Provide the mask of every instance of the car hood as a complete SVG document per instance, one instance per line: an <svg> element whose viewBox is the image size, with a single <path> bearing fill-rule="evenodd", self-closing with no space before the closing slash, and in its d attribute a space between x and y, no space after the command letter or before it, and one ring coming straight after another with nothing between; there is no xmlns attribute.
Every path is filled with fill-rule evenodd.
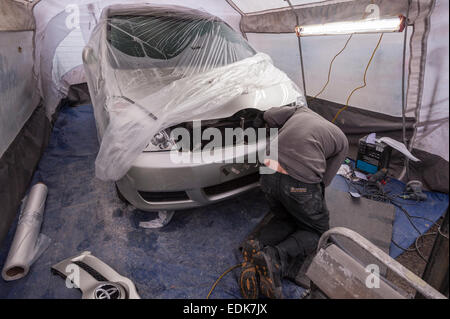
<svg viewBox="0 0 450 319"><path fill-rule="evenodd" d="M243 109L252 108L265 111L272 107L276 107L290 104L295 102L300 95L299 91L290 82L279 82L260 87L249 88L220 106L210 112L197 114L193 112L186 119L190 121L195 120L206 120L223 118L228 117ZM126 83L121 83L121 94L134 101L139 101L147 105L153 103L151 96L162 88L168 86L181 78L174 75L169 77L173 70L171 69L143 69L139 71L142 78L147 80L136 83L129 80L136 74L136 70L116 70L117 78ZM176 104L172 108L177 109ZM180 123L172 123L175 125Z"/></svg>

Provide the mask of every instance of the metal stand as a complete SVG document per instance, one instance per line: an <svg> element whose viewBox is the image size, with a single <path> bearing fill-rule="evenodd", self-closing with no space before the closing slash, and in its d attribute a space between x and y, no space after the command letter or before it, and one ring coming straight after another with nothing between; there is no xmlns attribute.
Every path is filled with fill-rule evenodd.
<svg viewBox="0 0 450 319"><path fill-rule="evenodd" d="M427 299L446 299L446 297L426 282L417 276L398 262L365 238L356 232L344 227L336 227L329 230L322 235L319 242L316 255L314 258L310 268L308 270L307 275L314 283L314 279L311 276L315 270L317 274L318 265L315 261L329 260L328 259L324 259L323 254L327 252L327 243L331 236L342 236L349 240L377 259L381 263L388 267L391 271L406 281L409 285L413 287ZM333 264L329 262L325 262L326 267L330 268L333 270L329 272L335 276L344 268L333 268ZM352 292L353 286L348 286L338 287L334 286L332 289L333 292L342 292L346 287L348 291ZM372 293L376 293L376 290L366 289L361 289L360 292L368 291ZM342 271L343 277L347 278L349 271ZM448 240L446 252L447 254L447 271L448 269ZM322 274L320 280L326 277ZM336 245L330 245L333 249ZM345 280L338 282L346 282ZM364 271L360 271L362 274Z"/></svg>

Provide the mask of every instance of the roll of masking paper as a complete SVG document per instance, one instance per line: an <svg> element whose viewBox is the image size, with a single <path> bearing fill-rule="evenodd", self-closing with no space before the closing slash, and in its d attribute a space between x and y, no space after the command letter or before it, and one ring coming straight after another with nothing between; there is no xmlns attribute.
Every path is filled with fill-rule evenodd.
<svg viewBox="0 0 450 319"><path fill-rule="evenodd" d="M31 188L28 196L24 198L15 235L2 271L2 276L4 280L9 281L16 280L26 276L29 271L30 267L49 245L50 239L46 236L40 233L46 199L48 191L46 185L39 183Z"/></svg>

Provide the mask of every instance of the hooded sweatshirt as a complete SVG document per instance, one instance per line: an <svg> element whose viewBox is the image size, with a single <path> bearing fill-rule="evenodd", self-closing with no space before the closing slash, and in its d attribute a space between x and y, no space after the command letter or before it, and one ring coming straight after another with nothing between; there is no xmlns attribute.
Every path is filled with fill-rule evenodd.
<svg viewBox="0 0 450 319"><path fill-rule="evenodd" d="M347 155L348 149L348 140L342 131L335 125L322 117L305 106L304 107L288 106L274 107L265 112L264 119L269 127L278 128L278 161L290 176L302 182L310 184L323 182L328 187Z"/></svg>

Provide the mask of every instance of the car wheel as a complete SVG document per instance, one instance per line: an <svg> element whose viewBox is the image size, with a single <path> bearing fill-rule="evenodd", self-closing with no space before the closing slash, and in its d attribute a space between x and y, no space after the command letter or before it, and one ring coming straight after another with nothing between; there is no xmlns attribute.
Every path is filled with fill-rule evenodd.
<svg viewBox="0 0 450 319"><path fill-rule="evenodd" d="M118 187L117 184L115 184L116 192L119 199L123 202L128 205L130 204L128 200L123 196Z"/></svg>

